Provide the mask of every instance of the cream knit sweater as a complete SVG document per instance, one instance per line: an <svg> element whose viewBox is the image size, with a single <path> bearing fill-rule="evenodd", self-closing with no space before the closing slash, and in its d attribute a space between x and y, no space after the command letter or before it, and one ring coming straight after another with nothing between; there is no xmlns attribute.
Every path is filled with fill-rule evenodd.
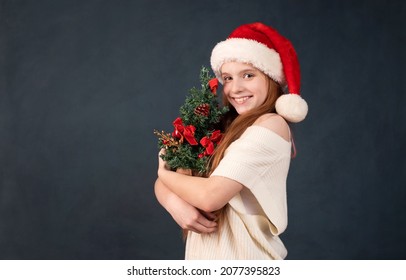
<svg viewBox="0 0 406 280"><path fill-rule="evenodd" d="M275 133L264 127L253 125L246 130L241 137L230 145L219 165L210 176L223 176L239 182L245 186L242 191L230 200L226 207L224 218L220 227L221 231L210 234L199 234L189 231L187 238L185 259L284 259L287 254L287 250L278 236L287 228L286 181L290 163L291 144Z"/></svg>

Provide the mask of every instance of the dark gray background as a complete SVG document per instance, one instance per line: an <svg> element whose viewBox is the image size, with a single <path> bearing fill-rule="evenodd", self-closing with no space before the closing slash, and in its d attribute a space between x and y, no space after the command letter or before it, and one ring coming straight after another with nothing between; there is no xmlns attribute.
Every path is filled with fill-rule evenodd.
<svg viewBox="0 0 406 280"><path fill-rule="evenodd" d="M254 1L95 1L37 1L1 0L0 8L0 259L182 259L184 250L179 228L157 202L152 191L156 175L157 141L153 129L169 129L190 87L199 85L198 75L201 65L209 66L210 53L215 43L224 40L236 26L260 20L273 26L292 41L298 53L302 71L302 96L308 101L310 109L307 119L293 127L299 156L292 162L288 182L289 226L281 237L289 251L288 259L406 259L406 230L405 99L405 1Z"/></svg>

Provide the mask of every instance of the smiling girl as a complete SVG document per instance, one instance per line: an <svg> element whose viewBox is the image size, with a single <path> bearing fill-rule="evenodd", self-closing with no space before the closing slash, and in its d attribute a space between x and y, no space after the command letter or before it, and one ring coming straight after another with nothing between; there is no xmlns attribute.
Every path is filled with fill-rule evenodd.
<svg viewBox="0 0 406 280"><path fill-rule="evenodd" d="M188 230L185 259L284 259L288 253L279 236L286 228L287 222L286 181L292 154L292 141L288 122L301 122L307 114L307 103L299 96L300 76L296 53L289 41L272 28L261 23L255 23L240 26L232 32L228 39L216 45L212 52L211 61L212 69L223 86L223 102L231 108L224 120L224 137L212 156L210 164L210 175L206 178L189 176L171 171L159 156L158 178L155 184L155 192L158 200L167 210L181 227ZM286 87L290 90L286 95L283 90Z"/></svg>

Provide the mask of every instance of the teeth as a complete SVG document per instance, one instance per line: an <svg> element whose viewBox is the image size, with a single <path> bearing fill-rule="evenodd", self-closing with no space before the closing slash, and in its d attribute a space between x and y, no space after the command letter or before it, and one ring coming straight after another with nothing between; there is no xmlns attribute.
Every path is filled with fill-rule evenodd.
<svg viewBox="0 0 406 280"><path fill-rule="evenodd" d="M250 98L248 97L243 97L239 98L234 98L234 99L237 103L241 104L248 99Z"/></svg>

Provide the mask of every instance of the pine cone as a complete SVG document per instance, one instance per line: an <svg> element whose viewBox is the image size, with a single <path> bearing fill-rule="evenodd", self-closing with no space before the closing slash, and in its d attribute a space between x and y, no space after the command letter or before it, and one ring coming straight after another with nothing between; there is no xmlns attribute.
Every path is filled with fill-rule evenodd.
<svg viewBox="0 0 406 280"><path fill-rule="evenodd" d="M195 108L194 112L196 115L205 116L207 117L209 115L210 109L210 105L206 103L200 105Z"/></svg>

